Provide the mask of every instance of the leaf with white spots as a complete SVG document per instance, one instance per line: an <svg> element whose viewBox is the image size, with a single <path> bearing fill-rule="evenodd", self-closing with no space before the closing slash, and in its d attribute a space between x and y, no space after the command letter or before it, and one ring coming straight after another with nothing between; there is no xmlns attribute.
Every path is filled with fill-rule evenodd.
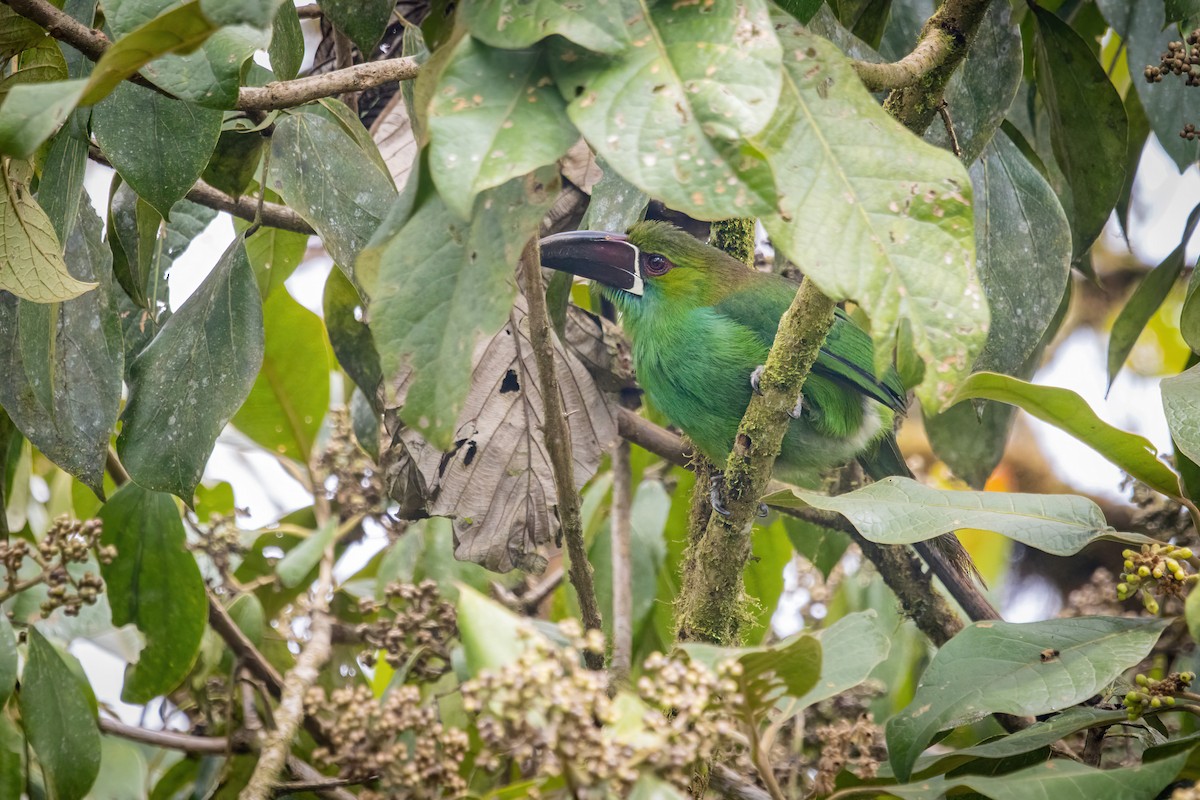
<svg viewBox="0 0 1200 800"><path fill-rule="evenodd" d="M890 365L900 320L911 322L916 351L929 363L916 393L927 408L938 409L969 370L987 337L988 310L974 266L974 230L970 180L962 164L950 153L923 142L886 113L860 83L848 59L829 42L810 33L782 12L776 14L777 32L784 49L784 85L777 113L767 129L749 139L770 160L780 197L776 211L762 219L774 243L832 298L859 302L870 315L878 372Z"/></svg>
<svg viewBox="0 0 1200 800"><path fill-rule="evenodd" d="M594 150L631 183L670 206L696 218L710 220L769 213L775 205L775 182L769 166L743 138L761 132L773 115L780 90L782 53L764 0L715 0L703 3L667 3L627 2L630 45L611 57L598 55L562 39L551 42L550 65L562 94L570 101L567 112Z"/></svg>

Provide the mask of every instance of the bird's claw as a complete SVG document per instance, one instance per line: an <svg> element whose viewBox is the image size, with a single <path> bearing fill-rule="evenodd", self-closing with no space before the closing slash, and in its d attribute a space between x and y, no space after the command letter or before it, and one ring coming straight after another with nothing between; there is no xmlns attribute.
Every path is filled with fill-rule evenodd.
<svg viewBox="0 0 1200 800"><path fill-rule="evenodd" d="M761 396L763 394L761 390L761 379L766 365L758 365L752 372L750 378L750 383L754 393ZM800 419L803 409L803 396L801 395L797 400L796 404L788 413L792 419ZM760 514L760 516L765 516L765 514Z"/></svg>
<svg viewBox="0 0 1200 800"><path fill-rule="evenodd" d="M719 473L712 474L709 479L710 487L709 498L710 504L715 512L724 517L730 516L730 512L725 506L722 499L722 492L724 485L723 474ZM760 502L757 508L757 516L763 518L767 516L769 512L768 506L764 503Z"/></svg>

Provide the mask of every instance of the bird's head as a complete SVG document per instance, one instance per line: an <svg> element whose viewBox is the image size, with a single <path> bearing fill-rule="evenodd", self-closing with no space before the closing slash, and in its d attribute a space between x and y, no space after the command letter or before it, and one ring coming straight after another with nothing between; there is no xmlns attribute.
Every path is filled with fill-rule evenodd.
<svg viewBox="0 0 1200 800"><path fill-rule="evenodd" d="M591 279L599 283L628 320L634 321L666 311L713 305L752 274L745 265L718 249L705 244L673 225L658 220L635 223L626 234L591 231L576 231L552 235L541 240L542 265Z"/></svg>

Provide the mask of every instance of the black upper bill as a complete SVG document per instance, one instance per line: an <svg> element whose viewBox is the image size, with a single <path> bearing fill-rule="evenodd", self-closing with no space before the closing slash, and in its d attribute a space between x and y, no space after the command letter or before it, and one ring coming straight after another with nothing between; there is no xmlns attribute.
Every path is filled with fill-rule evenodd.
<svg viewBox="0 0 1200 800"><path fill-rule="evenodd" d="M570 231L549 236L540 240L541 260L543 266L574 274L635 295L642 295L644 287L639 264L639 250L623 234L592 231Z"/></svg>

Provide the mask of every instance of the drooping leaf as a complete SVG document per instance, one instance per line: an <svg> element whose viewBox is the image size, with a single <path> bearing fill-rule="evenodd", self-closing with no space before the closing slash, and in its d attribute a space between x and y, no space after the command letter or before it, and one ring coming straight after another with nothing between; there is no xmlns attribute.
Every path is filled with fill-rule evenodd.
<svg viewBox="0 0 1200 800"><path fill-rule="evenodd" d="M758 645L771 630L771 622L784 589L784 568L793 559L793 549L784 525L780 522L754 532L751 556L743 571L743 582L747 596L753 601L751 607L755 612L749 623L739 629L744 644Z"/></svg>
<svg viewBox="0 0 1200 800"><path fill-rule="evenodd" d="M846 615L830 626L813 634L821 645L822 658L820 674L814 686L804 694L796 696L796 704L790 707L793 713L854 687L865 681L876 666L889 656L890 638L880 625L875 611L869 610Z"/></svg>
<svg viewBox="0 0 1200 800"><path fill-rule="evenodd" d="M928 487L910 478L889 477L860 489L833 497L798 489L780 492L764 498L764 502L784 507L811 506L844 515L867 540L882 544L908 544L964 528L991 530L1042 551L1061 556L1072 555L1093 541L1106 540L1143 544L1153 541L1143 535L1119 532L1108 525L1099 507L1089 499L1080 496L943 490Z"/></svg>
<svg viewBox="0 0 1200 800"><path fill-rule="evenodd" d="M100 239L101 223L88 204L82 204L79 221L66 242L65 258L74 273L97 282L95 289L64 302L47 305L20 299L11 295L0 296L0 329L7 332L0 340L0 402L21 431L50 459L100 495L108 442L116 421L122 393L123 359L122 337L110 277L110 255Z"/></svg>
<svg viewBox="0 0 1200 800"><path fill-rule="evenodd" d="M797 518L785 516L783 520L785 528L795 551L811 562L827 579L851 543L848 535L842 532L811 523Z"/></svg>
<svg viewBox="0 0 1200 800"><path fill-rule="evenodd" d="M233 243L193 295L171 317L130 367L130 395L117 445L129 474L145 488L173 493L190 502L218 435L248 395L262 363L264 345L260 299L245 249L240 239Z"/></svg>
<svg viewBox="0 0 1200 800"><path fill-rule="evenodd" d="M1023 715L1040 714L1069 707L1089 698L1146 655L1170 620L1103 617L1085 617L1019 624L996 621L981 622L968 626L939 650L922 677L911 705L888 722L886 730L891 763L896 775L906 781L917 758L939 730L995 712Z"/></svg>
<svg viewBox="0 0 1200 800"><path fill-rule="evenodd" d="M103 152L123 179L164 218L169 217L172 206L192 188L212 154L220 133L222 114L219 110L205 108L166 97L152 90L126 82L117 87L111 95L93 109L92 124L94 134Z"/></svg>
<svg viewBox="0 0 1200 800"><path fill-rule="evenodd" d="M1143 278L1121 310L1113 325L1109 341L1107 364L1109 390L1146 325L1158 310L1176 284L1187 261L1187 246L1200 220L1200 204L1190 212L1179 244L1166 258Z"/></svg>
<svg viewBox="0 0 1200 800"><path fill-rule="evenodd" d="M1182 337L1194 353L1200 353L1200 291L1200 270L1194 270L1188 286L1180 316L1179 326Z"/></svg>
<svg viewBox="0 0 1200 800"><path fill-rule="evenodd" d="M197 656L206 625L207 607L204 583L196 561L187 549L185 532L175 501L169 495L146 490L131 481L120 488L98 512L104 526L102 543L117 547L118 557L109 564L101 564L114 625L135 624L147 643L126 673L121 699L130 703L144 703L174 690L187 676Z"/></svg>
<svg viewBox="0 0 1200 800"><path fill-rule="evenodd" d="M458 12L472 37L493 47L511 49L527 48L546 37L556 34L597 53L615 54L628 45L630 36L627 31L625 8L621 0L597 0L571 7L556 0L536 0L532 2L504 2L469 3L461 7Z"/></svg>
<svg viewBox="0 0 1200 800"><path fill-rule="evenodd" d="M251 185L258 170L263 152L267 145L266 139L259 133L245 133L233 130L222 130L213 153L202 173L202 179L210 185L234 197L241 197Z"/></svg>
<svg viewBox="0 0 1200 800"><path fill-rule="evenodd" d="M1067 210L1073 237L1073 257L1080 258L1099 235L1119 198L1123 182L1128 123L1121 97L1086 42L1072 27L1048 10L1035 6L1037 58L1036 65L1038 91L1046 106L1054 154L1071 192L1071 203ZM1081 108L1089 109L1085 116L1078 113Z"/></svg>
<svg viewBox="0 0 1200 800"><path fill-rule="evenodd" d="M364 158L356 142L337 124L312 114L295 114L282 117L276 126L272 141L270 186L319 233L335 262L352 277L358 254L379 225L397 194L388 177L369 160Z"/></svg>
<svg viewBox="0 0 1200 800"><path fill-rule="evenodd" d="M101 755L101 741L93 706L77 671L64 662L64 656L39 633L34 626L28 629L29 647L18 697L22 723L30 746L37 757L49 792L58 800L82 800L88 793L99 771Z"/></svg>
<svg viewBox="0 0 1200 800"><path fill-rule="evenodd" d="M973 375L959 387L954 402L972 399L989 399L1018 406L1028 413L1065 431L1094 449L1101 455L1150 487L1169 496L1174 496L1178 490L1176 475L1157 457L1157 449L1144 437L1118 429L1101 420L1078 393L1062 388L1037 385L995 373L980 372Z"/></svg>
<svg viewBox="0 0 1200 800"><path fill-rule="evenodd" d="M266 300L275 292L283 290L285 283L302 261L307 251L309 237L304 234L263 225L244 242L254 272L261 296ZM250 227L250 223L234 220L235 231L242 233ZM268 189L266 196L268 200L278 201L278 196Z"/></svg>
<svg viewBox="0 0 1200 800"><path fill-rule="evenodd" d="M46 36L32 47L20 53L17 62L16 69L0 80L0 98L14 86L29 83L48 83L67 80L68 76L66 61L62 51L55 39Z"/></svg>
<svg viewBox="0 0 1200 800"><path fill-rule="evenodd" d="M291 80L297 76L302 65L304 53L304 44L303 33L294 3L283 2L279 7L272 25L272 33L268 51L271 67L278 80Z"/></svg>
<svg viewBox="0 0 1200 800"><path fill-rule="evenodd" d="M455 438L455 421L459 419L470 383L471 353L480 337L490 335L503 325L516 290L512 275L520 255L555 193L557 178L555 170L544 169L480 194L471 221L464 223L435 195L418 206L395 236L381 247L378 287L371 301L371 325L385 377L397 375L404 364L411 364L415 370L400 417L440 449L449 449Z"/></svg>
<svg viewBox="0 0 1200 800"><path fill-rule="evenodd" d="M878 372L891 365L897 327L902 318L911 323L916 351L931 365L916 393L927 408L939 408L974 361L987 333L988 311L975 271L970 182L963 166L953 155L920 141L884 112L864 89L847 58L826 41L807 32L788 16L776 13L777 32L785 49L783 94L771 125L750 140L770 159L781 192L777 212L761 219L774 244L834 299L853 299L870 312ZM850 122L871 133L850 138L843 133Z"/></svg>
<svg viewBox="0 0 1200 800"><path fill-rule="evenodd" d="M1164 0L1140 0L1134 4L1115 0L1097 0L1097 5L1126 47L1132 85L1144 109L1145 116L1158 141L1181 171L1196 162L1200 155L1200 141L1184 139L1179 134L1185 124L1200 118L1200 95L1185 84L1184 77L1168 74L1155 83L1147 83L1142 73L1146 66L1157 66L1169 40L1179 37L1177 33L1167 29L1167 23L1177 18L1164 12Z"/></svg>
<svg viewBox="0 0 1200 800"><path fill-rule="evenodd" d="M76 110L68 123L52 140L44 163L42 176L38 189L38 201L53 225L59 241L66 241L77 222L81 200L87 196L83 185L88 159L88 138L87 133L88 111Z"/></svg>
<svg viewBox="0 0 1200 800"><path fill-rule="evenodd" d="M219 28L209 36L198 49L186 55L170 54L162 56L143 67L141 72L156 85L183 100L208 108L227 109L235 106L245 64L256 51L266 49L269 43L269 35L265 31L244 25Z"/></svg>
<svg viewBox="0 0 1200 800"><path fill-rule="evenodd" d="M0 167L0 175L3 179L0 196L0 290L5 290L22 299L36 303L62 302L79 296L96 287L97 283L77 280L68 270L60 243L51 221L30 192L28 184L15 175L11 162L5 161Z"/></svg>
<svg viewBox="0 0 1200 800"><path fill-rule="evenodd" d="M493 337L475 348L468 396L452 430L452 452L444 454L408 429L402 436L429 488L437 490L428 513L455 518L455 556L501 572L517 568L538 572L546 563L541 551L552 539L557 529L555 489L542 424L544 409L528 329L524 299L518 297L507 324ZM555 341L557 373L572 438L576 487L580 487L592 476L617 435L612 414L584 367Z"/></svg>
<svg viewBox="0 0 1200 800"><path fill-rule="evenodd" d="M774 208L775 184L769 166L739 139L760 132L770 121L780 89L782 53L764 0L717 0L711 3L674 6L645 4L627 23L630 41L642 43L603 57L562 39L552 42L550 64L560 91L569 102L568 114L596 152L629 181L667 205L699 219L711 220L768 213Z"/></svg>
<svg viewBox="0 0 1200 800"><path fill-rule="evenodd" d="M331 345L339 363L372 404L376 404L376 396L382 381L382 373L371 330L365 319L366 310L358 291L339 270L332 270L327 280L324 297L324 317Z"/></svg>
<svg viewBox="0 0 1200 800"><path fill-rule="evenodd" d="M62 126L77 103L87 81L81 79L48 83L23 83L12 86L0 103L0 153L20 158L28 157Z"/></svg>
<svg viewBox="0 0 1200 800"><path fill-rule="evenodd" d="M1194 462L1200 463L1200 366L1194 366L1182 374L1164 379L1161 384L1164 411L1177 448Z"/></svg>
<svg viewBox="0 0 1200 800"><path fill-rule="evenodd" d="M145 796L145 787L148 769L145 757L137 744L111 736L107 736L102 739L101 769L91 790L91 796L108 800L143 800Z"/></svg>
<svg viewBox="0 0 1200 800"><path fill-rule="evenodd" d="M326 5L321 8L323 12L334 26L347 35L363 55L363 60L370 60L376 45L384 33L395 6L393 0L326 0Z"/></svg>
<svg viewBox="0 0 1200 800"><path fill-rule="evenodd" d="M495 49L464 36L440 72L437 88L428 108L431 174L442 198L461 218L468 219L477 193L558 160L579 137L567 116L565 102L554 87L541 50L508 51Z"/></svg>
<svg viewBox="0 0 1200 800"><path fill-rule="evenodd" d="M0 615L0 712L14 691L17 682L19 661L16 636L11 623L6 615Z"/></svg>
<svg viewBox="0 0 1200 800"><path fill-rule="evenodd" d="M528 621L523 620L493 600L462 584L458 586L457 616L458 625L468 671L473 676L486 669L496 669L516 659L526 648L522 640L522 633L533 636Z"/></svg>
<svg viewBox="0 0 1200 800"><path fill-rule="evenodd" d="M23 732L10 714L0 712L0 794L9 797L19 797L25 788L27 779L25 758L27 746Z"/></svg>
<svg viewBox="0 0 1200 800"><path fill-rule="evenodd" d="M274 292L264 302L262 308L265 342L262 366L250 392L231 423L257 443L274 453L307 464L311 456L312 447L329 406L329 375L331 367L325 328L320 318L301 305L286 290Z"/></svg>
<svg viewBox="0 0 1200 800"><path fill-rule="evenodd" d="M593 186L590 200L579 229L590 230L624 232L633 224L642 218L649 199L645 193L627 181L618 173L607 166L603 159L597 159L597 164L603 174L600 180Z"/></svg>

